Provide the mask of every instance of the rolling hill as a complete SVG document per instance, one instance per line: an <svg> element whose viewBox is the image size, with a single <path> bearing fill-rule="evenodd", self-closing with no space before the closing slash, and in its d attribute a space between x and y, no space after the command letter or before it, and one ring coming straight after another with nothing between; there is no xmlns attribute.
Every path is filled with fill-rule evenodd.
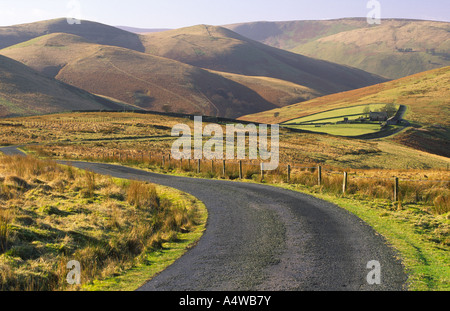
<svg viewBox="0 0 450 311"><path fill-rule="evenodd" d="M96 92L131 103L148 110L213 115L217 116L236 117L251 111L263 111L277 106L269 102L247 87L218 75L196 67L168 59L120 48L103 46L91 55L68 63L59 73L56 78L92 92Z"/></svg>
<svg viewBox="0 0 450 311"><path fill-rule="evenodd" d="M392 79L399 78L425 71L450 65L450 23L433 21L394 19L383 19L381 25L369 25L365 18L349 18L342 19L318 21L263 22L245 23L224 26L244 36L275 47L341 64L348 65Z"/></svg>
<svg viewBox="0 0 450 311"><path fill-rule="evenodd" d="M205 25L199 25L190 27L156 33L141 35L142 40L146 53L172 59L195 66L223 72L249 76L262 76L286 81L310 88L322 94L328 94L362 87L386 81L382 78L357 69L328 62L304 56L268 46L240 35L225 28Z"/></svg>
<svg viewBox="0 0 450 311"><path fill-rule="evenodd" d="M132 107L94 95L62 82L42 75L36 71L16 61L0 55L0 117L24 116L45 114L75 110L116 110L136 108Z"/></svg>
<svg viewBox="0 0 450 311"><path fill-rule="evenodd" d="M79 58L86 57L95 52L101 45L92 43L81 37L76 35L60 33L54 33L35 38L0 50L0 54L18 61L42 73L47 76L54 78L58 75L59 71L71 61Z"/></svg>
<svg viewBox="0 0 450 311"><path fill-rule="evenodd" d="M450 67L444 67L406 77L396 80L356 90L326 96L282 108L242 117L241 120L264 123L282 123L286 121L335 109L383 103L392 103L406 106L407 110L404 118L410 122L412 126L391 138L397 142L421 150L450 157Z"/></svg>
<svg viewBox="0 0 450 311"><path fill-rule="evenodd" d="M169 59L142 53L128 49L91 43L78 36L61 33L55 33L36 38L1 50L0 54L13 58L49 76L96 94L100 94L117 99L150 110L170 112L197 113L231 117L237 117L249 112L262 111L281 106L272 103L262 97L255 91L222 75ZM285 92L291 97L297 88L300 95L292 97L291 101L302 97L305 90L297 86L287 86L288 91L280 91L282 96ZM271 97L274 101L279 102L279 98ZM274 84L276 88L283 88L274 83L265 84Z"/></svg>
<svg viewBox="0 0 450 311"><path fill-rule="evenodd" d="M81 25L69 25L62 19L45 22L40 22L33 28L31 24L14 26L9 32L20 33L24 39L23 29L34 28L33 35L59 30L64 32L52 32L3 48L0 54L19 61L49 77L54 78L96 94L107 96L150 110L235 117L293 104L327 94L374 84L385 80L374 75L355 69L305 57L271 47L245 38L224 28L201 25L182 29L144 35L123 35L124 31L96 23L82 21L83 28L75 28ZM142 54L130 38L138 38L143 48ZM95 38L95 33L104 32L103 37ZM114 42L113 35L117 31L118 37Z"/></svg>
<svg viewBox="0 0 450 311"><path fill-rule="evenodd" d="M66 18L60 18L51 20L4 27L0 27L0 49L27 41L45 35L56 33L61 33L72 34L81 37L89 42L126 48L142 52L144 48L138 35L133 33L129 32L110 26L99 23L84 20L79 24L69 24Z"/></svg>
<svg viewBox="0 0 450 311"><path fill-rule="evenodd" d="M266 100L278 107L282 107L321 96L321 93L313 89L290 82L274 78L258 76L249 76L230 73L211 70L207 70L209 71L240 84L254 91Z"/></svg>

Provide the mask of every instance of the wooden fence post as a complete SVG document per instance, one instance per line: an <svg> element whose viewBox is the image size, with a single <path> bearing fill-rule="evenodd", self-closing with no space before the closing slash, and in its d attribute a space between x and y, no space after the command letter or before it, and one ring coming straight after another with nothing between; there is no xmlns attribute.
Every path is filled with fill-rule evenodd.
<svg viewBox="0 0 450 311"><path fill-rule="evenodd" d="M346 172L344 172L343 187L343 194L345 194L347 190L348 180L348 173Z"/></svg>
<svg viewBox="0 0 450 311"><path fill-rule="evenodd" d="M214 160L211 160L211 173L214 174Z"/></svg>
<svg viewBox="0 0 450 311"><path fill-rule="evenodd" d="M261 181L265 180L264 179L264 163L262 162L260 163L261 175Z"/></svg>
<svg viewBox="0 0 450 311"><path fill-rule="evenodd" d="M165 164L165 156L162 156L162 165L164 168Z"/></svg>
<svg viewBox="0 0 450 311"><path fill-rule="evenodd" d="M242 179L243 179L243 175L242 164L242 160L240 160L239 163L239 178Z"/></svg>
<svg viewBox="0 0 450 311"><path fill-rule="evenodd" d="M224 178L226 175L226 162L224 159L223 161L222 165L223 163L222 171Z"/></svg>
<svg viewBox="0 0 450 311"><path fill-rule="evenodd" d="M291 175L291 167L289 164L287 167L287 183L290 183Z"/></svg>
<svg viewBox="0 0 450 311"><path fill-rule="evenodd" d="M201 171L201 161L199 158L198 160L197 173L200 173Z"/></svg>
<svg viewBox="0 0 450 311"><path fill-rule="evenodd" d="M320 166L318 166L318 185L321 186L322 184L322 167Z"/></svg>
<svg viewBox="0 0 450 311"><path fill-rule="evenodd" d="M397 177L395 177L394 182L394 201L397 202L399 198L399 178Z"/></svg>

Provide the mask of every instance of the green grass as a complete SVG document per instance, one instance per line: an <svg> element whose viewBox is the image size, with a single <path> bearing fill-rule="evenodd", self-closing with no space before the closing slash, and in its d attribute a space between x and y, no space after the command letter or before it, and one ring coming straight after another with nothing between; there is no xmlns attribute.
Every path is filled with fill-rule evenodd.
<svg viewBox="0 0 450 311"><path fill-rule="evenodd" d="M343 136L350 136L348 137L370 134L379 132L381 128L380 124L376 124L370 123L372 124L329 124L320 126L312 125L290 125L285 127L304 130L315 132L324 133L332 135Z"/></svg>
<svg viewBox="0 0 450 311"><path fill-rule="evenodd" d="M443 138L440 132L444 129L449 127L450 121L449 89L450 75L450 67L445 67L410 76L400 79L368 87L346 92L334 94L293 105L256 114L240 117L241 120L264 123L282 123L316 114L313 118L317 118L317 114L323 113L332 109L348 108L354 106L371 105L375 103L393 103L406 106L407 110L404 119L415 126L408 131L404 131L395 137L384 138L408 146L439 155L448 157L447 139ZM427 132L434 141L431 145L429 139L421 139L420 132Z"/></svg>
<svg viewBox="0 0 450 311"><path fill-rule="evenodd" d="M163 243L161 249L156 251L145 254L144 264L141 264L125 272L124 274L103 280L97 280L82 287L82 290L89 291L134 291L154 277L156 275L161 272L186 253L187 250L193 247L203 234L204 226L205 225L199 227L194 231L187 233L178 234L176 242ZM202 207L202 221L204 225L206 222L207 216L206 208Z"/></svg>
<svg viewBox="0 0 450 311"><path fill-rule="evenodd" d="M344 117L349 117L349 120L356 119L361 116L365 116L364 109L368 106L370 107L371 111L375 111L378 109L382 108L387 104L370 104L372 105L365 105L345 108L332 110L314 114L304 117L298 118L284 123L282 124L289 125L301 123L316 123L320 121L327 122L332 122L343 121Z"/></svg>
<svg viewBox="0 0 450 311"><path fill-rule="evenodd" d="M24 115L30 115L28 114L35 112L33 111L28 110L30 109L23 108L18 105L17 104L0 97L0 107L4 108L6 110L11 114ZM1 97L1 93L0 95Z"/></svg>
<svg viewBox="0 0 450 311"><path fill-rule="evenodd" d="M413 214L413 206L405 211L389 211L389 205L377 207L377 204L371 201L367 201L363 202L345 198L334 198L328 195L314 195L337 204L342 207L351 212L363 220L379 233L384 236L393 247L398 250L408 275L408 284L410 290L450 290L450 255L448 246L445 248L437 244L424 240L423 235L420 234L417 229L420 216L415 215L413 219L409 219L404 215L409 213Z"/></svg>
<svg viewBox="0 0 450 311"><path fill-rule="evenodd" d="M39 38L34 38L30 40L13 45L5 48L4 50L10 50L14 49L27 47L32 46L35 44L40 42L41 40L41 38L37 37ZM44 35L43 37L45 37Z"/></svg>
<svg viewBox="0 0 450 311"><path fill-rule="evenodd" d="M306 117L313 114L315 119L317 114L324 113L333 109L350 108L356 106L372 105L375 103L394 103L397 105L405 105L408 109L405 119L409 121L416 122L422 125L435 124L448 125L449 121L448 106L448 96L450 89L447 85L450 79L450 67L445 67L396 80L368 87L346 92L333 94L282 108L242 117L240 119L254 122L275 123L283 123L298 118Z"/></svg>
<svg viewBox="0 0 450 311"><path fill-rule="evenodd" d="M156 249L151 249L140 255L140 262L132 268L112 277L101 280L97 279L81 287L81 291L134 291L160 273L182 256L191 248L195 246L202 236L205 230L208 217L208 213L205 205L194 197L190 195L184 194L181 197L179 192L173 192L167 188L166 191L161 193L159 197L168 199L173 204L182 204L189 200L196 212L196 216L195 220L196 224L195 228L185 233L177 233L177 237L170 241L162 243L160 248Z"/></svg>
<svg viewBox="0 0 450 311"><path fill-rule="evenodd" d="M0 156L0 267L0 290L31 290L35 291L72 290L84 290L86 285L91 290L106 286L108 279L126 275L133 269L146 270L141 279L133 277L115 286L114 290L125 290L136 289L152 276L160 272L178 258L201 237L206 225L207 211L203 203L192 196L171 188L94 174L67 166L60 166L51 161L42 161L29 157L12 157ZM67 271L64 267L66 262L75 258L82 266L81 286L69 286L66 282Z"/></svg>
<svg viewBox="0 0 450 311"><path fill-rule="evenodd" d="M144 155L147 163L150 152L155 157L168 154L175 138L170 136L170 128L179 123L186 123L192 128L194 123L185 119L147 115L115 113L114 114L102 113L75 114L71 113L41 117L21 118L4 120L0 127L2 134L0 143L6 145L16 145L36 143L40 142L41 146L30 146L29 150L40 156L58 159L65 159L101 161L106 154L109 160L119 161L118 154L139 155L135 160L140 161L140 154ZM280 162L296 165L301 165L305 163L320 163L337 167L395 169L419 168L423 169L447 167L448 159L405 147L400 144L385 139L368 141L337 136L290 132L286 129L282 128L280 132ZM116 155L112 159L112 151ZM121 162L126 163L124 157Z"/></svg>

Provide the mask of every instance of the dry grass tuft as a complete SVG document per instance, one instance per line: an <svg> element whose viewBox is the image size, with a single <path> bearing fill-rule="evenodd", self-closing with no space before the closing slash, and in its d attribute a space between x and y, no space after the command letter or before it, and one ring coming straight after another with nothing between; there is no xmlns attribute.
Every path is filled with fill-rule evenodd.
<svg viewBox="0 0 450 311"><path fill-rule="evenodd" d="M51 161L43 161L28 157L0 157L0 170L5 174L0 181L0 290L55 290L78 289L67 284L66 279L68 271L65 266L68 261L75 260L80 262L82 269L82 284L88 283L96 279L110 277L122 272L145 260L147 252L161 248L164 242L176 240L179 234L195 223L196 212L192 205L179 203L187 201L179 192L163 189L172 195L161 197L159 188L152 184L135 181L129 182L61 166Z"/></svg>
<svg viewBox="0 0 450 311"><path fill-rule="evenodd" d="M127 200L129 204L134 206L138 208L146 208L151 210L157 208L159 205L159 200L158 196L156 192L156 188L154 185L148 184L141 182L135 181L131 181L127 191Z"/></svg>

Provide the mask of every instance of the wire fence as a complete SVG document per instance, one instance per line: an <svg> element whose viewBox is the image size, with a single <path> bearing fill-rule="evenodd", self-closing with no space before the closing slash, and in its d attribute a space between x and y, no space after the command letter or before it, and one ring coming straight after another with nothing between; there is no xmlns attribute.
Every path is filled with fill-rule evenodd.
<svg viewBox="0 0 450 311"><path fill-rule="evenodd" d="M450 180L443 178L412 178L408 176L382 176L390 170L381 170L377 171L365 170L338 169L313 163L308 163L303 165L282 163L274 170L268 171L264 169L264 162L257 160L242 160L234 159L230 160L204 159L174 159L170 153L154 152L111 150L101 153L94 154L86 150L68 153L63 150L51 153L42 148L39 152L44 152L46 156L91 161L99 161L142 166L155 169L163 172L180 171L195 176L214 178L252 180L265 183L284 183L316 187L322 191L327 191L339 195L360 195L370 198L378 198L387 199L396 202L400 201L423 202L432 205L438 206L441 211L450 210ZM438 176L448 176L448 171L442 170ZM363 176L370 173L375 174L381 174L378 176ZM393 174L398 173L392 170Z"/></svg>
<svg viewBox="0 0 450 311"><path fill-rule="evenodd" d="M194 162L201 167L210 165L213 169L220 165L227 167L231 167L240 165L246 168L253 167L262 171L265 163L255 160L240 160L236 159L232 160L200 159L189 159L175 160L170 154L135 152L130 152L112 151L114 152L103 153L99 155L59 154L55 156L73 157L80 159L124 162L138 162L170 167L181 166L179 167L193 166ZM292 174L296 170L301 170L320 171L320 174L339 175L347 174L347 178L365 180L371 180L390 181L396 178L395 175L389 178L385 177L369 176L361 176L354 172L350 172L343 170L337 170L323 167L320 165L295 165L280 163L274 171L277 174L283 174L284 170L286 175ZM397 178L401 182L418 182L441 183L450 183L450 180L436 179L425 179ZM266 171L265 174L270 174L270 171ZM289 179L290 176L285 176Z"/></svg>

